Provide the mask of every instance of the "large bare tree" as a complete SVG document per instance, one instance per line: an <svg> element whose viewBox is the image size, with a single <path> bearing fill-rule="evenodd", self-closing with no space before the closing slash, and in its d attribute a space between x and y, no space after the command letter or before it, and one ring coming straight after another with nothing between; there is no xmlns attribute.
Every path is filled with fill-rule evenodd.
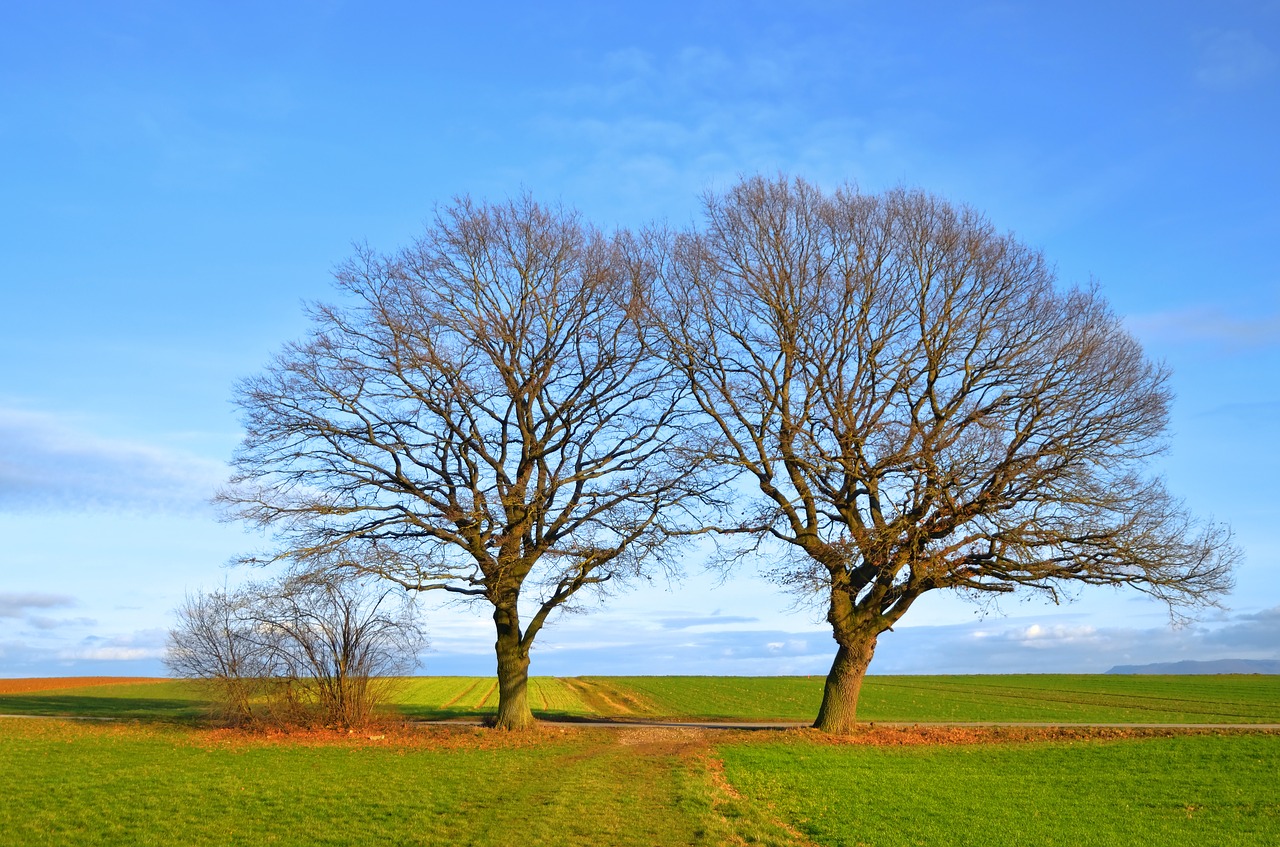
<svg viewBox="0 0 1280 847"><path fill-rule="evenodd" d="M237 473L221 498L234 515L274 529L280 546L257 560L343 561L415 591L439 591L489 604L495 625L499 699L497 726L516 729L533 723L526 692L531 645L551 613L585 589L635 574L661 549L682 500L697 488L697 462L681 449L682 383L668 363L651 354L648 300L654 267L637 241L623 233L607 237L567 211L540 206L527 197L498 206L461 200L442 210L415 245L391 256L363 250L335 275L347 305L315 307L311 337L288 346L263 373L238 389L247 432L233 463Z"/></svg>
<svg viewBox="0 0 1280 847"><path fill-rule="evenodd" d="M1206 602L1228 587L1236 553L1225 526L1195 522L1143 464L1161 449L1170 399L1165 368L1150 361L1095 290L1060 290L1041 254L996 231L981 215L920 192L899 189L871 197L847 188L828 194L800 180L754 178L706 201L704 228L681 235L665 269L671 359L684 372L711 430L719 434L718 462L757 483L757 506L721 520L721 529L753 539L777 539L795 554L776 573L783 582L822 597L837 646L816 727L843 733L853 728L859 689L878 639L926 592L942 588L978 593L1036 589L1056 597L1065 584L1127 585L1167 601L1172 611Z"/></svg>

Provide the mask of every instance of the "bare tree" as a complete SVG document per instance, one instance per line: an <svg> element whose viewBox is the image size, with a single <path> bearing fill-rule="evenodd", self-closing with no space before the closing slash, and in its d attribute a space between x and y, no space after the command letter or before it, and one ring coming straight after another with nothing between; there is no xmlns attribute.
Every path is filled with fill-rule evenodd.
<svg viewBox="0 0 1280 847"><path fill-rule="evenodd" d="M164 660L169 671L179 677L204 681L210 686L213 700L222 721L233 726L241 726L253 722L252 701L269 675L269 655L252 635L252 624L245 619L245 599L243 595L224 590L190 593L176 612L177 622L169 634L169 641Z"/></svg>
<svg viewBox="0 0 1280 847"><path fill-rule="evenodd" d="M255 702L267 710L270 719L284 724L311 720L316 716L322 723L350 728L366 724L399 676L412 672L427 642L415 608L401 589L387 587L377 590L357 580L323 579L304 574L230 590L191 594L178 610L165 661L175 676L209 681L220 717L231 726L245 726L263 719L254 709Z"/></svg>
<svg viewBox="0 0 1280 847"><path fill-rule="evenodd" d="M1196 522L1143 465L1161 449L1170 399L1165 368L1150 362L1095 290L1059 291L1041 254L994 230L982 216L920 192L897 189L874 197L846 188L829 195L800 180L754 178L706 200L706 229L681 235L665 272L671 358L691 381L697 402L719 439L718 462L758 484L758 508L720 521L726 533L782 541L800 555L775 573L783 583L822 597L838 647L815 726L831 732L848 732L854 725L858 692L880 634L894 625L922 593L942 588L979 593L1035 589L1056 598L1067 584L1132 586L1182 609L1209 601L1228 588L1237 553L1224 526Z"/></svg>
<svg viewBox="0 0 1280 847"><path fill-rule="evenodd" d="M346 728L364 726L400 679L413 671L427 642L414 605L400 588L384 586L379 590L361 581L318 578L305 574L291 576L258 589L245 614L253 619L253 636L271 659L271 678L290 709L296 705L305 712L313 702L324 724Z"/></svg>
<svg viewBox="0 0 1280 847"><path fill-rule="evenodd" d="M533 723L526 693L530 648L549 615L583 590L634 575L661 547L685 497L697 492L697 463L682 450L680 383L667 363L650 353L649 297L653 267L640 243L624 234L606 237L569 212L543 207L526 198L498 206L462 200L441 211L415 246L388 257L363 250L336 274L351 306L317 306L309 339L286 347L264 373L239 387L248 432L234 460L236 474L221 499L235 516L275 529L281 546L257 560L310 560L333 553L360 569L415 591L438 590L489 604L495 625L500 728L520 728Z"/></svg>

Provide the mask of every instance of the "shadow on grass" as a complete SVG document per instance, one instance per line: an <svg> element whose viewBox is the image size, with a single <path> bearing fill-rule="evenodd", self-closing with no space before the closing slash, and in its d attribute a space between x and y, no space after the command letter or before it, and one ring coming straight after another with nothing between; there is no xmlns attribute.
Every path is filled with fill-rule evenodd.
<svg viewBox="0 0 1280 847"><path fill-rule="evenodd" d="M208 716L209 705L203 701L173 698L100 696L73 694L0 695L0 714L70 717L132 719L184 722L194 722Z"/></svg>
<svg viewBox="0 0 1280 847"><path fill-rule="evenodd" d="M493 720L496 716L496 708L446 708L401 704L397 704L391 709L397 714L408 720L442 721L455 720ZM570 723L592 721L617 722L628 722L628 718L617 716L605 717L561 710L532 709L535 719L553 722Z"/></svg>
<svg viewBox="0 0 1280 847"><path fill-rule="evenodd" d="M496 709L446 708L404 704L396 704L389 709L408 720L479 720L492 719L496 714Z"/></svg>

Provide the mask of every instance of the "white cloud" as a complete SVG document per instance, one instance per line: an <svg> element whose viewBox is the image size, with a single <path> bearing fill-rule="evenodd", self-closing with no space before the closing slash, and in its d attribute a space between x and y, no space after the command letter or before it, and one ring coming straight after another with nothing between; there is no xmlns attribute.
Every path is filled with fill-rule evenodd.
<svg viewBox="0 0 1280 847"><path fill-rule="evenodd" d="M880 637L872 672L884 674L913 673L1098 673L1115 666L1186 660L1245 659L1280 659L1280 607L1254 613L1227 615L1219 619L1182 628L1167 626L1151 628L1110 627L1049 619L1020 619L951 625L904 627Z"/></svg>
<svg viewBox="0 0 1280 847"><path fill-rule="evenodd" d="M44 633L32 633L29 637L0 641L0 677L71 676L154 676L166 674L161 660L164 654L167 633L160 629L149 629L107 637L90 635L68 645L62 637L50 638Z"/></svg>
<svg viewBox="0 0 1280 847"><path fill-rule="evenodd" d="M163 657L167 639L166 631L158 629L149 629L110 637L88 636L74 647L63 650L58 657L64 660L120 662L124 661L155 660Z"/></svg>
<svg viewBox="0 0 1280 847"><path fill-rule="evenodd" d="M102 647L75 651L64 654L64 658L105 661L130 661L146 659L155 659L163 656L163 650L151 648Z"/></svg>
<svg viewBox="0 0 1280 847"><path fill-rule="evenodd" d="M1097 628L1090 626L1075 626L1058 624L1045 626L1037 623L1024 628L1011 630L1004 635L1007 639L1031 646L1041 646L1051 644L1066 644L1097 640Z"/></svg>
<svg viewBox="0 0 1280 847"><path fill-rule="evenodd" d="M223 463L186 452L135 440L103 437L76 427L57 416L41 412L0 407L0 511L144 508L149 510L186 511L203 507L228 472Z"/></svg>

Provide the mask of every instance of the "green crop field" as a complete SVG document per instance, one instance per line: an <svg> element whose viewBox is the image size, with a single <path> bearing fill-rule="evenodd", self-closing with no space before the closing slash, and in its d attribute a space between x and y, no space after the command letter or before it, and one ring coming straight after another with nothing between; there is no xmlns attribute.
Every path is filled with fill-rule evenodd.
<svg viewBox="0 0 1280 847"><path fill-rule="evenodd" d="M192 721L208 714L208 702L198 683L178 680L156 680L110 684L83 685L68 679L68 686L29 691L6 690L3 684L10 681L0 680L0 714L23 715L59 715L63 716Z"/></svg>
<svg viewBox="0 0 1280 847"><path fill-rule="evenodd" d="M1008 676L872 676L865 682L859 713L865 721L934 722L1193 723L1280 723L1280 676L1176 676L1012 675ZM629 677L531 678L529 700L535 713L545 718L594 716L623 719L812 721L822 699L821 677L668 677ZM396 705L406 716L431 719L478 717L495 711L493 679L457 677L411 679L396 697Z"/></svg>
<svg viewBox="0 0 1280 847"><path fill-rule="evenodd" d="M858 716L865 721L947 722L962 721L1141 723L1280 723L1280 676L1174 676L1014 675L1000 676L871 676L864 683ZM723 720L812 720L821 702L823 680L819 677L586 677L580 681L590 685L604 685L633 692L646 716L678 719L694 717Z"/></svg>
<svg viewBox="0 0 1280 847"><path fill-rule="evenodd" d="M1032 673L1026 676L956 677L867 677L859 707L860 719L901 722L1210 723L1280 723L1280 677L1246 676L1161 677L1077 676ZM530 681L530 701L535 713L551 716L593 715L640 719L781 720L812 720L822 699L822 677L536 677ZM417 679L397 698L405 714L427 718L480 715L493 710L493 704L477 705L476 694L493 685L492 679L453 677Z"/></svg>
<svg viewBox="0 0 1280 847"><path fill-rule="evenodd" d="M858 715L865 721L934 722L1189 723L1280 723L1280 676L1227 675L1219 676L1012 675L1008 676L873 676L866 679ZM820 677L532 677L528 694L534 713L543 718L692 719L768 721L811 721L816 714L823 690ZM193 721L208 712L204 693L196 683L164 680L0 693L0 713L142 718ZM404 680L394 693L391 709L411 719L479 718L496 711L496 682L490 677L419 677Z"/></svg>
<svg viewBox="0 0 1280 847"><path fill-rule="evenodd" d="M1146 723L1280 723L1280 676L1233 675L1211 676L1004 675L996 676L938 676L868 677L859 716L867 720L930 721L1029 721Z"/></svg>

